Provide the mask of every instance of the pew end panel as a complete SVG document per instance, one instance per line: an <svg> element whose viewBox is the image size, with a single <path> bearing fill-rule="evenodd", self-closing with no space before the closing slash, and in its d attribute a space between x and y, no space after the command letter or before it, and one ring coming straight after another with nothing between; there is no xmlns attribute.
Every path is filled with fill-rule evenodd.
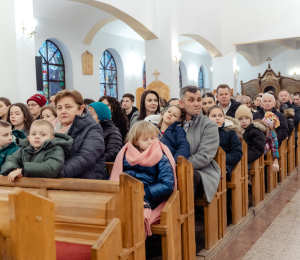
<svg viewBox="0 0 300 260"><path fill-rule="evenodd" d="M279 148L279 182L283 182L283 181L287 176L287 140L284 140Z"/></svg>
<svg viewBox="0 0 300 260"><path fill-rule="evenodd" d="M6 199L3 193L0 199L1 218L0 221L1 242L1 246L0 259L6 259L24 260L31 259L36 259L55 260L56 256L54 234L54 204L49 200L32 194L20 189L14 189L6 195Z"/></svg>
<svg viewBox="0 0 300 260"><path fill-rule="evenodd" d="M265 163L266 167L267 181L267 193L271 193L272 191L276 189L277 185L277 172L273 170L272 164L273 166L273 160L272 151L269 149L267 153Z"/></svg>
<svg viewBox="0 0 300 260"><path fill-rule="evenodd" d="M298 137L297 140L296 157L296 167L299 167L300 165L300 123L297 128Z"/></svg>
<svg viewBox="0 0 300 260"><path fill-rule="evenodd" d="M295 129L294 129L291 135L288 139L287 144L287 166L288 170L287 171L287 175L289 175L294 171L295 167L295 152L296 148L295 141Z"/></svg>

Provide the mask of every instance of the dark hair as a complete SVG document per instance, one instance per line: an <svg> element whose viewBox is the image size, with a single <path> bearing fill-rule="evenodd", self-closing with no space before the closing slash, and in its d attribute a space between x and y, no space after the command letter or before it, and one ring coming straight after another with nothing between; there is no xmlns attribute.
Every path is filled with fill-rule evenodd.
<svg viewBox="0 0 300 260"><path fill-rule="evenodd" d="M12 104L8 111L7 122L11 124L12 124L10 120L10 111L13 106L18 106L21 110L24 116L24 126L26 130L29 130L34 120L35 120L33 116L30 112L28 108L25 104L21 103L14 103L16 104Z"/></svg>
<svg viewBox="0 0 300 260"><path fill-rule="evenodd" d="M206 98L210 97L213 98L214 102L215 101L215 97L212 93L208 92L210 93L204 93L202 96L202 98Z"/></svg>
<svg viewBox="0 0 300 260"><path fill-rule="evenodd" d="M298 95L300 98L300 92L296 92L293 94L294 96Z"/></svg>
<svg viewBox="0 0 300 260"><path fill-rule="evenodd" d="M169 107L171 102L175 100L180 100L177 98L171 98L167 103L167 107Z"/></svg>
<svg viewBox="0 0 300 260"><path fill-rule="evenodd" d="M274 96L276 95L276 88L272 86L268 86L264 89L264 93L269 93L269 91L273 92ZM271 92L270 94L272 94Z"/></svg>
<svg viewBox="0 0 300 260"><path fill-rule="evenodd" d="M159 96L156 91L151 90L148 90L144 91L141 97L140 110L140 114L137 119L138 121L143 120L146 118L146 114L145 101L147 95L150 94L154 94L157 98L158 102L157 111L156 109L155 114L160 113L160 105Z"/></svg>
<svg viewBox="0 0 300 260"><path fill-rule="evenodd" d="M0 101L2 101L7 107L11 105L11 103L9 99L4 97L0 97Z"/></svg>
<svg viewBox="0 0 300 260"><path fill-rule="evenodd" d="M171 107L176 107L180 110L182 114L181 113L180 122L182 126L183 124L183 122L186 116L185 110L179 106L177 105L171 105L167 107L165 108L167 109L163 109L165 110L161 113L162 117L164 113L168 111L167 110ZM160 130L163 120L163 116L160 121L157 125L157 126Z"/></svg>
<svg viewBox="0 0 300 260"><path fill-rule="evenodd" d="M209 117L210 114L213 109L217 109L216 108L221 110L224 116L225 114L222 108L218 105L215 105L209 108L207 113L207 117Z"/></svg>
<svg viewBox="0 0 300 260"><path fill-rule="evenodd" d="M61 99L65 97L70 97L74 99L75 103L77 103L79 107L84 104L84 101L82 96L81 93L76 90L72 90L66 89L61 91L60 91L56 94L55 101L55 106L57 106L57 104L60 100Z"/></svg>
<svg viewBox="0 0 300 260"><path fill-rule="evenodd" d="M261 97L263 96L258 94L256 95L252 98L253 103L255 101L257 97Z"/></svg>
<svg viewBox="0 0 300 260"><path fill-rule="evenodd" d="M104 96L99 99L99 102L103 102L103 100L107 100L111 108L112 120L114 123L119 121L124 124L128 127L128 118L126 114L125 113L124 109L122 109L120 102L116 99L112 97L108 96Z"/></svg>
<svg viewBox="0 0 300 260"><path fill-rule="evenodd" d="M226 84L222 84L218 86L216 92L218 95L218 91L220 88L225 89L227 88L229 91L230 94L230 87Z"/></svg>
<svg viewBox="0 0 300 260"><path fill-rule="evenodd" d="M167 102L164 98L160 97L159 98L160 107L164 107L163 108L167 107Z"/></svg>
<svg viewBox="0 0 300 260"><path fill-rule="evenodd" d="M132 101L130 102L134 102L135 99L134 95L130 94L131 93L127 93L123 95L122 99L126 97L130 99Z"/></svg>
<svg viewBox="0 0 300 260"><path fill-rule="evenodd" d="M195 94L198 90L201 94L201 89L198 87L190 85L187 86L182 88L181 87L180 94L180 99L182 100L186 93L187 92L189 92Z"/></svg>
<svg viewBox="0 0 300 260"><path fill-rule="evenodd" d="M84 99L84 105L91 105L89 104L96 102L92 99Z"/></svg>

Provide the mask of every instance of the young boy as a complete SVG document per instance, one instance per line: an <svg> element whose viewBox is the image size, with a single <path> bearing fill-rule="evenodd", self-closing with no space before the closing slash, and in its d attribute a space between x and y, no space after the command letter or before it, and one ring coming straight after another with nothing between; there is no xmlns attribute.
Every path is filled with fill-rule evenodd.
<svg viewBox="0 0 300 260"><path fill-rule="evenodd" d="M0 121L0 170L1 168L1 167L5 162L7 157L12 154L20 148L13 142L12 128L11 124L5 121L1 120ZM0 172L1 175L1 170Z"/></svg>
<svg viewBox="0 0 300 260"><path fill-rule="evenodd" d="M65 161L65 154L68 153L71 148L73 142L72 138L64 134L55 134L54 129L51 123L45 120L37 120L32 123L30 130L30 133L28 137L29 143L27 146L22 148L9 157L7 159L1 170L4 176L8 175L8 180L13 182L16 177L29 177L52 178L58 177Z"/></svg>
<svg viewBox="0 0 300 260"><path fill-rule="evenodd" d="M252 169L251 168L251 164L256 160L261 157L264 153L265 146L266 142L266 130L267 130L265 126L261 120L253 120L253 116L251 110L245 105L241 105L236 111L235 118L238 119L241 125L245 130L243 137L248 146L248 170Z"/></svg>

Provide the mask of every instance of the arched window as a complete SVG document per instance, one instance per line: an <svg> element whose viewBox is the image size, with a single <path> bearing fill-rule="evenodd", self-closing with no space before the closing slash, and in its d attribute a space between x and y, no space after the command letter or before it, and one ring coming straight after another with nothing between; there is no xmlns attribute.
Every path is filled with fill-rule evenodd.
<svg viewBox="0 0 300 260"><path fill-rule="evenodd" d="M39 50L38 56L42 56L43 80L43 91L40 92L49 100L50 97L60 91L65 89L65 71L64 60L61 52L57 46L49 40L45 40L42 44Z"/></svg>
<svg viewBox="0 0 300 260"><path fill-rule="evenodd" d="M204 87L203 72L201 66L199 70L198 84L199 88L204 88Z"/></svg>
<svg viewBox="0 0 300 260"><path fill-rule="evenodd" d="M180 66L179 68L179 85L181 89L182 87L182 76Z"/></svg>
<svg viewBox="0 0 300 260"><path fill-rule="evenodd" d="M144 61L143 70L143 88L146 89L146 66Z"/></svg>
<svg viewBox="0 0 300 260"><path fill-rule="evenodd" d="M117 69L115 61L113 57L110 52L106 50L102 55L100 62L99 70L100 74L100 97L105 96L109 96L113 97L117 99L118 98L117 83Z"/></svg>

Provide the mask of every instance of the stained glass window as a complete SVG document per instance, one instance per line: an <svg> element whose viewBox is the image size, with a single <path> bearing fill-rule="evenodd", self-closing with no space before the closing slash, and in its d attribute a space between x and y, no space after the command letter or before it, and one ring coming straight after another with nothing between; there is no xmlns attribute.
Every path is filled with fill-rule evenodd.
<svg viewBox="0 0 300 260"><path fill-rule="evenodd" d="M49 100L50 97L55 94L59 91L65 89L65 70L63 57L61 52L57 46L52 42L46 39L42 44L37 55L42 57L43 82L43 91L40 91L40 94L42 94Z"/></svg>
<svg viewBox="0 0 300 260"><path fill-rule="evenodd" d="M179 85L181 89L182 87L182 77L181 70L179 67Z"/></svg>
<svg viewBox="0 0 300 260"><path fill-rule="evenodd" d="M199 73L198 83L199 81L198 85L199 83L199 88L204 88L204 87L203 72L201 67L200 66Z"/></svg>
<svg viewBox="0 0 300 260"><path fill-rule="evenodd" d="M99 66L100 78L100 96L110 96L116 98L118 98L117 84L117 69L115 61L113 57L110 52L106 50L102 55Z"/></svg>
<svg viewBox="0 0 300 260"><path fill-rule="evenodd" d="M146 66L144 61L143 70L143 88L146 89Z"/></svg>

